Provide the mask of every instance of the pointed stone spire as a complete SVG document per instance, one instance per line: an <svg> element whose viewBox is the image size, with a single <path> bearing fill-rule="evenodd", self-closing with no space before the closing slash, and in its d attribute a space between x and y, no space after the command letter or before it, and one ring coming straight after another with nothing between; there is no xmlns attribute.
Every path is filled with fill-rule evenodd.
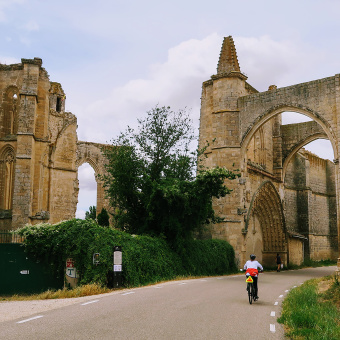
<svg viewBox="0 0 340 340"><path fill-rule="evenodd" d="M238 60L234 43L232 36L229 36L224 38L223 44L221 49L220 56L217 68L217 75L222 74L224 74L232 72L241 72Z"/></svg>

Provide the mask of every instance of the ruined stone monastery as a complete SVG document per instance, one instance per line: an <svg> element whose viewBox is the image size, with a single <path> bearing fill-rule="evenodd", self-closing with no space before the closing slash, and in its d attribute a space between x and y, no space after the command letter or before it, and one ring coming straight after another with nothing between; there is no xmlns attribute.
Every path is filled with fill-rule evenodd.
<svg viewBox="0 0 340 340"><path fill-rule="evenodd" d="M246 75L241 72L233 40L230 36L223 41L216 74L203 83L202 90L199 146L210 143L206 153L205 166L210 167L218 166L238 170L242 176L236 181L230 181L226 185L234 191L225 198L215 201L215 209L225 222L209 226L204 236L228 240L234 248L238 261L243 262L252 253L256 253L258 258L265 265L274 265L276 253L280 253L284 261L299 264L305 259L334 259L338 258L339 232L339 164L338 157L340 138L340 75L282 88L270 86L268 91L260 93L248 83ZM0 229L14 229L24 225L45 222L53 223L75 217L79 188L77 176L77 168L87 161L95 171L97 183L97 212L107 205L103 187L98 175L104 173L104 158L101 151L102 145L77 140L77 116L65 111L65 94L60 84L51 81L39 58L21 60L18 64L0 66ZM318 138L329 139L333 147L335 157L333 162L322 159L303 149L304 145ZM289 111L297 112L310 117L313 121L297 124L281 125L281 113Z"/></svg>

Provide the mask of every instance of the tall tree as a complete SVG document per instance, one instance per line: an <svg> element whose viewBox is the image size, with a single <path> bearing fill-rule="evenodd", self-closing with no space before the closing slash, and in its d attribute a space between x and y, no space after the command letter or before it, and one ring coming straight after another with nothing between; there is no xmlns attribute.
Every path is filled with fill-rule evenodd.
<svg viewBox="0 0 340 340"><path fill-rule="evenodd" d="M96 220L96 206L90 206L89 209L89 211L86 211L85 214L85 219L91 219Z"/></svg>
<svg viewBox="0 0 340 340"><path fill-rule="evenodd" d="M168 107L156 107L147 112L146 118L138 119L138 127L136 131L128 127L125 133L121 133L119 137L113 141L113 147L103 150L108 159L107 171L108 175L104 176L104 182L112 206L115 212L113 216L116 226L131 233L164 236L169 243L175 247L180 248L183 243L192 236L192 232L200 230L205 223L216 219L212 206L212 197L223 197L230 192L224 185L224 179L232 179L237 176L234 172L219 168L200 171L195 179L195 169L198 153L190 151L190 144L195 138L192 126L192 122L186 110L173 111Z"/></svg>

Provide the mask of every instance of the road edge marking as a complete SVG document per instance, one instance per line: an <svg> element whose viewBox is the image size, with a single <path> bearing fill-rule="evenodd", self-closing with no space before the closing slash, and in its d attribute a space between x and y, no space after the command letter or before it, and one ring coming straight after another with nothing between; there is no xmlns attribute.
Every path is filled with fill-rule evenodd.
<svg viewBox="0 0 340 340"><path fill-rule="evenodd" d="M44 316L40 315L38 316L37 316L27 319L16 322L18 324L19 324L31 321L37 319L41 318Z"/></svg>

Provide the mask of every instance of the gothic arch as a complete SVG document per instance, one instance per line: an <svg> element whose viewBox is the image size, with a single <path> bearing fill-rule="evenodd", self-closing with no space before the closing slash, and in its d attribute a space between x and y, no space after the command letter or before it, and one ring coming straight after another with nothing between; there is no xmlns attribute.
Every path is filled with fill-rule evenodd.
<svg viewBox="0 0 340 340"><path fill-rule="evenodd" d="M0 137L5 137L9 135L14 135L17 133L18 125L18 119L19 97L19 89L15 86L10 86L3 92L2 105L2 120Z"/></svg>
<svg viewBox="0 0 340 340"><path fill-rule="evenodd" d="M15 153L14 149L11 145L7 145L1 150L0 157L0 209L7 210L12 209L13 189L14 183L14 175Z"/></svg>
<svg viewBox="0 0 340 340"><path fill-rule="evenodd" d="M263 255L267 254L282 253L287 252L287 237L285 227L285 223L281 201L279 195L271 181L264 181L253 195L248 212L245 227L245 233L248 232L250 221L256 217L260 223L263 241L263 247L262 251ZM265 262L267 257L263 256Z"/></svg>
<svg viewBox="0 0 340 340"><path fill-rule="evenodd" d="M293 147L287 156L284 160L282 167L283 167L282 176L282 178L285 178L285 176L287 169L288 165L291 160L300 149L306 145L318 139L328 139L323 135L319 134L315 134L315 135L310 136L303 140L302 140L297 144ZM334 153L334 148L333 151Z"/></svg>
<svg viewBox="0 0 340 340"><path fill-rule="evenodd" d="M327 121L324 120L320 115L309 108L305 107L292 106L283 104L282 105L278 105L271 108L264 113L258 116L249 126L246 132L243 134L241 142L241 154L245 155L248 145L254 135L259 128L272 118L281 113L286 112L294 112L302 114L307 116L318 123L326 134L332 145L335 155L338 155L338 150L336 142L336 137L332 128ZM338 158L338 156L335 157Z"/></svg>

